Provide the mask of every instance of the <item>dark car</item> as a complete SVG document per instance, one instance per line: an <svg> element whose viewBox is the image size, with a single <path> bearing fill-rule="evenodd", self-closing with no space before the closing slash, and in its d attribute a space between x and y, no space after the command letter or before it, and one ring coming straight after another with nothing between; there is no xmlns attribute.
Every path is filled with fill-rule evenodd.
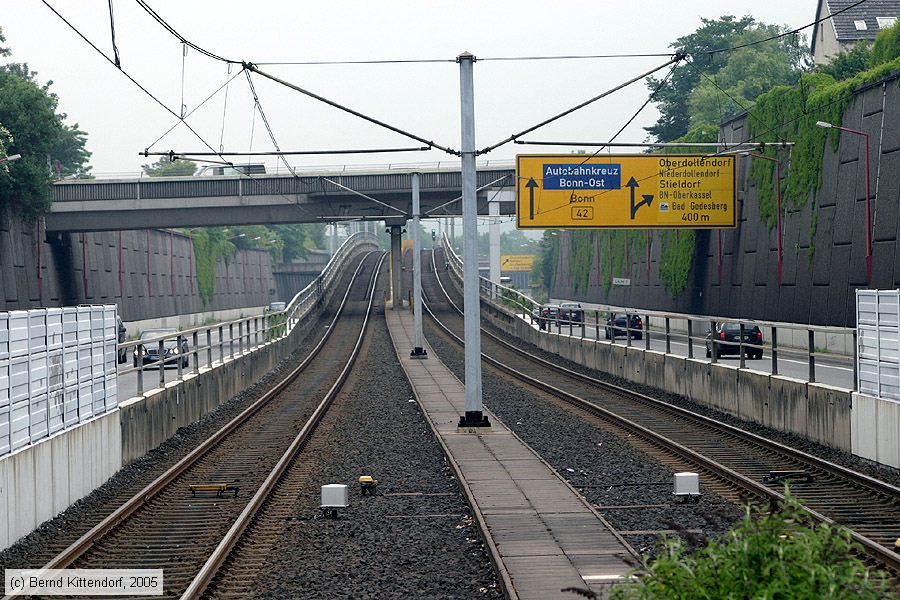
<svg viewBox="0 0 900 600"><path fill-rule="evenodd" d="M733 344L727 343L712 343L712 332L707 331L706 350L706 357L711 357L714 352L717 359L720 355L731 354L738 355L741 351L740 341L741 333L741 323L725 323L715 325L715 333L716 339L722 342L733 342ZM752 359L762 359L762 351L763 337L761 330L755 323L744 323L744 337L743 342L748 345L743 346L746 356Z"/></svg>
<svg viewBox="0 0 900 600"><path fill-rule="evenodd" d="M164 366L177 366L179 359L183 368L190 366L189 347L186 339L182 337L180 348L176 337L167 339L163 341ZM159 340L136 346L134 352L134 366L156 363L160 360L159 349ZM178 329L149 329L142 332L140 337L141 341L172 335L177 335ZM161 363L156 366L163 366Z"/></svg>
<svg viewBox="0 0 900 600"><path fill-rule="evenodd" d="M613 314L607 319L605 333L606 339L613 339L617 337L628 337L629 331L625 328L630 328L631 339L639 340L642 339L643 322L640 316L636 315Z"/></svg>
<svg viewBox="0 0 900 600"><path fill-rule="evenodd" d="M120 317L116 316L117 332L117 340L119 345L123 344L127 339L127 331ZM127 363L127 349L125 348L119 347L117 351L117 360L119 364Z"/></svg>
<svg viewBox="0 0 900 600"><path fill-rule="evenodd" d="M560 304L560 320L564 322L583 323L584 321L584 312L580 303L575 303L569 302Z"/></svg>
<svg viewBox="0 0 900 600"><path fill-rule="evenodd" d="M559 320L560 314L560 307L557 305L548 304L540 306L538 322L540 329L549 328L550 324Z"/></svg>

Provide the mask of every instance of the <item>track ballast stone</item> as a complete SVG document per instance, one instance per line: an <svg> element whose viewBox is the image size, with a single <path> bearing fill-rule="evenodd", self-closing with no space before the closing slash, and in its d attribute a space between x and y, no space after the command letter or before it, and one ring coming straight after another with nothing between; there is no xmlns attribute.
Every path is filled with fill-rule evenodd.
<svg viewBox="0 0 900 600"><path fill-rule="evenodd" d="M726 532L743 514L742 509L712 493L701 483L701 497L697 503L678 503L673 498L673 470L638 450L620 437L598 428L575 413L548 401L506 376L496 376L490 367L483 368L483 403L552 466L595 507L614 528L620 531L681 531L680 535L690 547L697 547L709 537ZM458 378L464 379L463 354L457 345L449 343L429 319L425 327L427 338L437 354ZM625 534L625 538L642 554L656 554L660 535ZM638 508L604 508L604 507L640 506Z"/></svg>
<svg viewBox="0 0 900 600"><path fill-rule="evenodd" d="M352 375L305 450L303 460L311 460L313 476L307 490L297 499L295 517L287 522L276 554L265 559L271 568L258 579L256 598L502 598L502 593L469 508L442 451L413 398L412 391L393 351L381 308L376 308L363 350ZM341 483L350 485L350 508L341 511L338 520L322 519L319 505L321 484ZM378 479L378 496L361 496L357 478L368 474Z"/></svg>

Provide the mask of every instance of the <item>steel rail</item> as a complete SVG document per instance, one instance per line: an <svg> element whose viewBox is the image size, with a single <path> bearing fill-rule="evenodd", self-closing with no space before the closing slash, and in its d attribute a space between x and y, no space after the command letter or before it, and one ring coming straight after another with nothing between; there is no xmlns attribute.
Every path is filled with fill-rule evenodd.
<svg viewBox="0 0 900 600"><path fill-rule="evenodd" d="M345 383L358 356L363 342L372 310L376 281L387 253L383 252L372 274L368 288L368 304L359 335L350 356L337 379L301 430L223 538L181 597L184 600L200 598L227 558L238 541L270 495L283 475L318 425Z"/></svg>
<svg viewBox="0 0 900 600"><path fill-rule="evenodd" d="M221 442L280 393L299 376L319 353L335 329L335 325L342 314L354 282L367 258L372 253L368 253L360 261L348 285L338 309L323 336L303 361L275 386L184 457L92 528L62 552L45 564L41 569L60 569L65 568L81 556L99 540L139 510L149 500L158 494L171 483ZM3 600L19 597L20 593L4 596Z"/></svg>
<svg viewBox="0 0 900 600"><path fill-rule="evenodd" d="M482 327L482 332L497 343L549 369L574 378L630 400L639 402L717 430L730 436L788 456L792 460L799 461L890 498L900 498L900 488L790 447L654 398L582 374L553 363L514 346ZM632 432L716 474L733 485L767 499L784 500L784 495L720 463L624 417L582 398L519 371L482 352L483 359L497 368L590 413L628 429ZM854 540L861 544L868 553L896 572L900 572L900 556L888 548L809 507L802 505L809 514L825 523L847 528ZM439 319L423 301L428 313L441 329L459 344L464 342ZM459 306L452 299L439 278L433 251L432 262L436 279L447 300L456 312L461 313Z"/></svg>

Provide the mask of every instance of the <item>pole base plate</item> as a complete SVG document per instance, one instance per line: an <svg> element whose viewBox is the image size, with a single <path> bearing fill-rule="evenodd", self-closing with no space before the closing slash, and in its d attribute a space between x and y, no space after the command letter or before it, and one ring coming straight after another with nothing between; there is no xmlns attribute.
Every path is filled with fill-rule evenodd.
<svg viewBox="0 0 900 600"><path fill-rule="evenodd" d="M491 432L491 425L486 415L483 415L481 411L468 411L460 417L457 429L457 433L471 433L478 434Z"/></svg>
<svg viewBox="0 0 900 600"><path fill-rule="evenodd" d="M427 359L428 357L427 353L425 349L420 347L415 347L410 353L410 358L415 359Z"/></svg>

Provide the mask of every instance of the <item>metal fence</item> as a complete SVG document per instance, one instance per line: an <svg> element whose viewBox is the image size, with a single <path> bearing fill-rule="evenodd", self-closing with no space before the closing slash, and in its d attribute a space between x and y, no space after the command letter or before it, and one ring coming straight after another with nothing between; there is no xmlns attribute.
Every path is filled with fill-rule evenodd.
<svg viewBox="0 0 900 600"><path fill-rule="evenodd" d="M599 304L596 309L584 310L579 305L570 307L539 303L519 291L479 277L481 297L511 309L517 316L549 334L593 339L601 343L620 343L649 350L654 349L695 359L704 358L713 363L721 362L724 356L734 355L740 368L748 368L748 363L763 366L773 374L785 374L784 362L800 364L802 368L794 368L791 374L812 382L820 382L823 368L828 370L827 383L853 390L857 389L856 354L856 329L743 319L704 315L694 315ZM852 358L823 350L820 345L826 336L846 336L853 349ZM441 242L448 258L448 267L461 282L462 278L462 261L444 235ZM802 346L779 344L779 336L804 339ZM755 335L754 328L759 328L760 336Z"/></svg>
<svg viewBox="0 0 900 600"><path fill-rule="evenodd" d="M377 238L373 234L362 232L351 235L338 249L320 274L291 300L284 310L180 331L119 344L118 350L132 366L119 370L119 375L137 372L137 394L142 394L148 387L148 371L157 371L151 378L157 378L149 387L163 387L169 382L181 380L186 373L199 373L202 360L206 369L256 349L268 343L287 337L301 320L324 298L348 260L359 251L366 248L377 249ZM167 368L175 368L175 375L167 375Z"/></svg>
<svg viewBox="0 0 900 600"><path fill-rule="evenodd" d="M72 427L113 410L118 406L116 370L116 305L101 305L0 312L0 455L5 455L64 429Z"/></svg>

